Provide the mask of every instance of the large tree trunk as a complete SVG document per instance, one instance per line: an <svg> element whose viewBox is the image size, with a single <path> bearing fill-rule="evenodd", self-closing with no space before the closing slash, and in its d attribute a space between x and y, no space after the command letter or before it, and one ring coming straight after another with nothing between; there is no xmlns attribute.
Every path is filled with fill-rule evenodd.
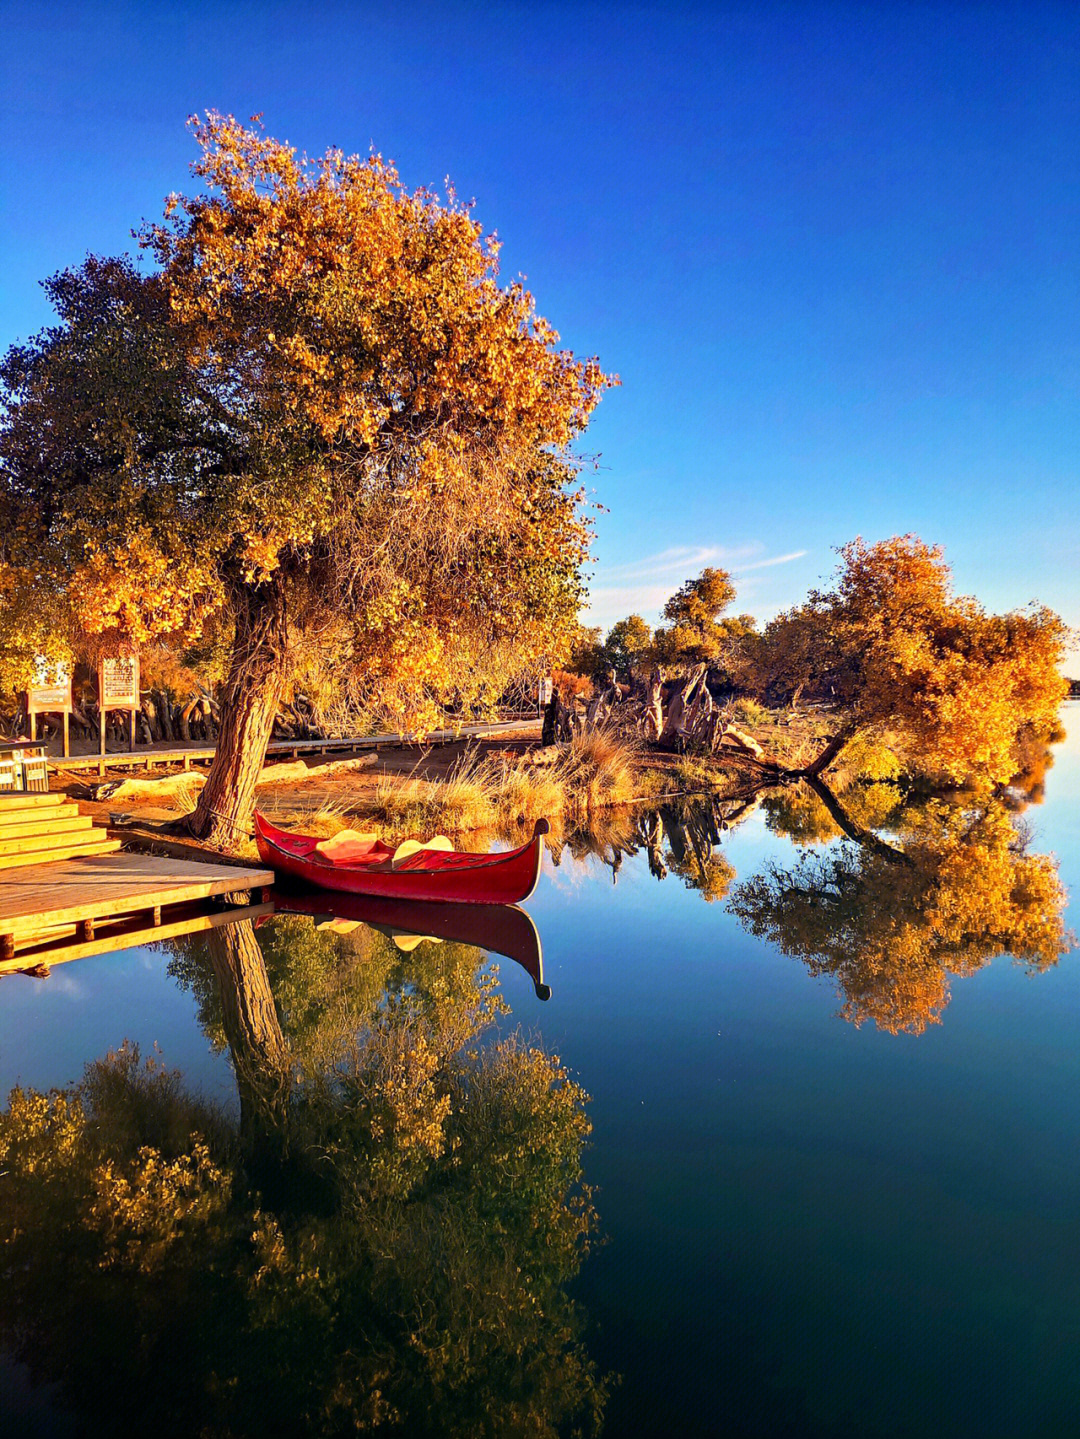
<svg viewBox="0 0 1080 1439"><path fill-rule="evenodd" d="M287 1119L292 1070L289 1049L280 1025L269 980L252 921L248 920L209 931L207 947L221 996L223 1025L234 1069L240 1103L240 1129L252 1178L257 1186L273 1200L289 1184L282 1168L287 1149Z"/></svg>
<svg viewBox="0 0 1080 1439"><path fill-rule="evenodd" d="M684 735L684 718L687 707L695 690L699 684L704 685L707 667L703 664L696 667L689 677L685 679L681 687L671 698L666 719L658 741L658 747L675 750L680 746Z"/></svg>
<svg viewBox="0 0 1080 1439"><path fill-rule="evenodd" d="M207 947L219 988L222 1006L222 1020L236 1076L241 1107L242 1129L246 1131L253 1125L279 1127L289 1089L290 1061L288 1046L282 1032L262 953L250 919L208 931Z"/></svg>
<svg viewBox="0 0 1080 1439"><path fill-rule="evenodd" d="M838 756L857 731L858 725L852 720L844 724L837 734L833 736L815 759L799 774L806 778L818 778Z"/></svg>
<svg viewBox="0 0 1080 1439"><path fill-rule="evenodd" d="M663 712L662 699L663 671L657 667L653 669L646 684L645 719L644 733L647 739L654 742L658 740L663 729Z"/></svg>
<svg viewBox="0 0 1080 1439"><path fill-rule="evenodd" d="M544 712L542 728L541 745L546 748L557 743L559 714L561 702L558 687L553 686L550 700Z"/></svg>
<svg viewBox="0 0 1080 1439"><path fill-rule="evenodd" d="M220 701L221 724L215 756L196 808L187 823L191 833L222 850L233 849L250 834L256 782L262 768L281 693L287 638L284 598L277 585L241 589L234 598L235 636L229 673Z"/></svg>

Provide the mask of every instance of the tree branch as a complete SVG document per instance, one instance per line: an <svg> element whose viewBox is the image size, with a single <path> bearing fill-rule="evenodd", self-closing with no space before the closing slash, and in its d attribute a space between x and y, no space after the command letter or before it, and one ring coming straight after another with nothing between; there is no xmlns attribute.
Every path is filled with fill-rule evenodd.
<svg viewBox="0 0 1080 1439"><path fill-rule="evenodd" d="M904 852L884 842L872 831L856 823L846 812L833 792L814 775L807 771L803 776L806 783L821 800L831 816L843 833L887 862L912 867L912 862Z"/></svg>

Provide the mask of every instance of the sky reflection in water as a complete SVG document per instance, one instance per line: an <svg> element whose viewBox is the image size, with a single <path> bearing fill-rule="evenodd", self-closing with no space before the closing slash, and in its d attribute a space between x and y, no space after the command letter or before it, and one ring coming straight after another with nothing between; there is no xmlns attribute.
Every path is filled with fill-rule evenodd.
<svg viewBox="0 0 1080 1439"><path fill-rule="evenodd" d="M552 1273L537 1277L551 1322L528 1331L534 1390L550 1417L603 1413L605 1434L892 1435L1069 1434L1077 1403L1078 1165L1080 985L1074 956L1033 975L1006 956L949 983L949 1001L918 1035L844 1022L836 981L749 932L730 909L742 886L773 864L790 877L798 847L769 831L761 808L723 837L719 852L732 871L711 875L722 896L707 904L673 872L658 884L643 851L624 859L616 878L597 858L550 867L529 908L542 935L549 1003L537 1003L533 979L517 964L501 963L501 993L513 1011L497 1027L542 1039L590 1094L593 1135L583 1161L607 1242L577 1267L566 1249ZM187 1089L225 1104L233 1132L242 1119L212 980L214 966L188 952L170 965L147 950L57 968L49 980L5 979L0 1010L0 1083L60 1086L126 1038L181 1069ZM293 918L258 932L285 1037L312 1071L339 1049L347 1024L330 1039L326 1015L341 1002L370 1010L394 964L399 985L414 964L442 977L443 1020L473 982L474 958L433 944L402 955L383 938L344 988L329 983ZM1034 854L1056 851L1066 885L1080 884L1080 745L1074 737L1057 750L1044 804L1026 811ZM426 1419L434 1433L452 1417L473 1433L493 1396L476 1381L432 1386L429 1376L400 1395L451 1407ZM487 1242L498 1217L474 1205L510 1203L498 1179L457 1189L490 1292L504 1295ZM584 1347L552 1348L552 1326L585 1313ZM813 951L828 902L794 919ZM623 1376L603 1405L584 1350L602 1373ZM915 930L906 953L918 964L940 940ZM483 1125L472 1121L472 1175L488 1174L476 1148ZM567 1384L560 1389L558 1355L573 1353ZM449 1309L442 1318L467 1330L474 1317ZM1067 707L1066 724L1080 731L1080 706ZM282 1213L295 1212L295 1192L281 1192ZM671 834L658 853L671 869ZM337 1214L344 1187L324 1202ZM790 904L790 882L771 897ZM501 1127L488 1125L487 1155ZM508 1409L497 1420L515 1432Z"/></svg>

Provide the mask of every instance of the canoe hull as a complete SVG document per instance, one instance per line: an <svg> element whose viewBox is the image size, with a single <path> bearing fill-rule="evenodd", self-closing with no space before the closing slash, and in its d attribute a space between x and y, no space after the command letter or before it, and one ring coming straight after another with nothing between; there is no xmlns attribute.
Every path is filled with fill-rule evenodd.
<svg viewBox="0 0 1080 1439"><path fill-rule="evenodd" d="M279 830L256 811L255 834L260 859L277 874L290 876L305 883L338 892L401 900L479 904L515 904L528 897L538 882L542 860L543 838L549 827L545 820L537 821L532 839L524 846L504 853L431 856L420 861L425 867L392 869L388 863L374 865L333 863L316 852L317 838Z"/></svg>

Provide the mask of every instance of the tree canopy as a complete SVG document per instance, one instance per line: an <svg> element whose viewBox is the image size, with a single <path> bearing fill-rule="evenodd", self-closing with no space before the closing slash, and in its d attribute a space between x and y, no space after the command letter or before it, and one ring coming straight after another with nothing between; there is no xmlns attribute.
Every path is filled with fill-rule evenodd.
<svg viewBox="0 0 1080 1439"><path fill-rule="evenodd" d="M609 381L595 363L568 354L521 284L498 285L498 244L457 200L405 189L389 162L331 152L314 161L226 116L195 121L197 194L170 197L162 222L143 226L140 242L158 266L147 274L126 259L94 259L47 282L59 323L7 354L0 375L8 398L0 439L0 505L5 523L0 565L59 591L83 628L135 637L196 636L211 616L225 614L235 633L217 760L195 819L201 832L229 841L251 807L252 754L257 768L289 661L320 645L367 685L403 688L418 724L447 685L468 693L511 639L520 658L558 649L575 622L589 531L580 514L571 446Z"/></svg>
<svg viewBox="0 0 1080 1439"><path fill-rule="evenodd" d="M729 574L721 568L705 567L699 576L686 582L665 604L661 615L669 624L657 630L655 638L659 657L670 663L694 663L715 661L721 654L728 638L728 632L719 617L735 598L736 590Z"/></svg>
<svg viewBox="0 0 1080 1439"><path fill-rule="evenodd" d="M649 661L653 648L652 630L640 615L633 614L615 623L609 631L603 646L603 659L607 666L621 673L630 672Z"/></svg>
<svg viewBox="0 0 1080 1439"><path fill-rule="evenodd" d="M859 538L843 548L836 582L830 590L812 592L805 603L768 624L756 655L762 686L775 697L793 700L806 689L829 697L841 712L841 731L822 759L830 761L856 732L886 734L907 766L943 781L1005 783L1018 768L1024 732L1050 733L1066 687L1059 670L1067 632L1060 618L1042 606L1003 615L988 614L974 599L953 596L950 573L939 550L910 535L868 545Z"/></svg>

